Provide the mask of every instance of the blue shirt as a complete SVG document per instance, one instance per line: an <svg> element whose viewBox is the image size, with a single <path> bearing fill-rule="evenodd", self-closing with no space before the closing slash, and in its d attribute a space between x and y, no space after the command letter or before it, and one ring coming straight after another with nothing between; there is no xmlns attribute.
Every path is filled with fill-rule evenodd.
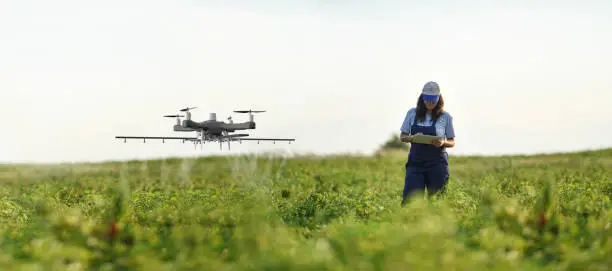
<svg viewBox="0 0 612 271"><path fill-rule="evenodd" d="M437 136L441 136L447 139L454 138L455 134L452 120L452 116L447 112L444 112L439 118L436 124L436 132ZM416 108L411 108L407 113L401 126L400 131L404 133L410 134L410 129L414 122L416 115ZM417 123L418 126L431 126L432 123L430 114L426 114L426 120Z"/></svg>

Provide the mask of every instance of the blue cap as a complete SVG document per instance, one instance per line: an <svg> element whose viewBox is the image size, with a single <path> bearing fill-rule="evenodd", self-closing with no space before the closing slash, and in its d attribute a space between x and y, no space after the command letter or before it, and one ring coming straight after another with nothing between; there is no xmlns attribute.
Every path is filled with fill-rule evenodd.
<svg viewBox="0 0 612 271"><path fill-rule="evenodd" d="M438 102L440 94L440 90L439 86L436 82L432 81L428 81L424 86L422 92L422 96L424 101Z"/></svg>

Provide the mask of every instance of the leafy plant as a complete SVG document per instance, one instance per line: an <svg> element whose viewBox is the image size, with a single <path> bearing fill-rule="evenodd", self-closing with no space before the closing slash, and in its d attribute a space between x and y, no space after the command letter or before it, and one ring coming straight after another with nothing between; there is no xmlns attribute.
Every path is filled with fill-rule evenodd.
<svg viewBox="0 0 612 271"><path fill-rule="evenodd" d="M410 145L407 143L401 141L400 138L399 134L392 134L388 140L383 143L377 151L378 153L388 151L407 151L410 149Z"/></svg>
<svg viewBox="0 0 612 271"><path fill-rule="evenodd" d="M612 265L612 194L612 150L547 155L492 157L451 157L451 177L446 194L433 199L417 196L404 207L400 206L405 156L351 157L298 157L287 159L272 157L219 157L100 163L94 164L44 166L10 165L0 166L0 226L0 268L7 270L282 270L294 269L337 270L606 270Z"/></svg>

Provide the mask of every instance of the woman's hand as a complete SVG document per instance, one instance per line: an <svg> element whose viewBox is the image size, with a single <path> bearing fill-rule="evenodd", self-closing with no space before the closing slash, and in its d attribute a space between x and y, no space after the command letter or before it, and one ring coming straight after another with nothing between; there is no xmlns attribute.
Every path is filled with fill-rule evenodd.
<svg viewBox="0 0 612 271"><path fill-rule="evenodd" d="M404 142L411 143L414 137L418 135L422 135L422 133L417 133L413 135L410 135L403 133L400 136L400 141Z"/></svg>
<svg viewBox="0 0 612 271"><path fill-rule="evenodd" d="M439 139L433 140L431 142L432 144L437 147L441 147L443 146L447 148L451 148L455 146L455 139L453 138L449 138L451 139L443 139L437 140Z"/></svg>
<svg viewBox="0 0 612 271"><path fill-rule="evenodd" d="M404 142L409 143L411 142L414 136L412 135L402 134L400 137L400 141Z"/></svg>
<svg viewBox="0 0 612 271"><path fill-rule="evenodd" d="M437 147L441 147L447 142L443 139L435 139L430 142Z"/></svg>

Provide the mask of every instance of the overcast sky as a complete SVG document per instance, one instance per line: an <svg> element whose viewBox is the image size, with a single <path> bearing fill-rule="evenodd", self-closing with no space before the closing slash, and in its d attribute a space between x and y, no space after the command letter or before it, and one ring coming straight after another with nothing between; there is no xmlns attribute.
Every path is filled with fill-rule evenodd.
<svg viewBox="0 0 612 271"><path fill-rule="evenodd" d="M172 132L173 119L161 118L187 106L198 106L192 115L195 120L206 120L213 111L223 120L234 110L251 109L269 111L255 116L259 128L249 134L262 137L296 137L295 144L251 143L233 144L231 153L279 149L294 152L332 153L337 152L372 152L400 127L407 110L414 105L424 83L432 79L440 84L448 112L454 117L457 144L450 155L536 153L612 147L612 4L608 1L544 1L494 5L489 1L461 1L461 6L450 1L342 1L243 1L108 1L67 1L0 0L0 125L0 162L50 162L145 158L202 154L191 145L174 142L124 142L114 139L114 135L171 136L192 134ZM204 146L203 153L220 154L218 144ZM234 121L247 120L247 115L233 114Z"/></svg>

